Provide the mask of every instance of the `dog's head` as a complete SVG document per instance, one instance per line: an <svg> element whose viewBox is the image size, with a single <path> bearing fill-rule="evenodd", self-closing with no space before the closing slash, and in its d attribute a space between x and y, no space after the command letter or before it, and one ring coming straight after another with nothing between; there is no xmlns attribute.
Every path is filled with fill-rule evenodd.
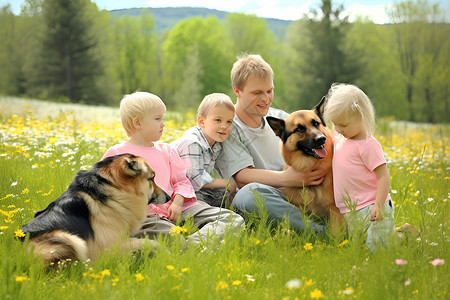
<svg viewBox="0 0 450 300"><path fill-rule="evenodd" d="M112 185L115 189L125 191L132 190L135 194L142 193L146 195L149 203L160 204L166 203L170 200L170 196L155 182L155 172L151 166L142 158L131 154L121 154L114 156L108 157L94 165L93 169L98 168L99 172L108 184Z"/></svg>
<svg viewBox="0 0 450 300"><path fill-rule="evenodd" d="M327 151L325 148L325 144L327 140L325 124L322 117L325 99L324 97L312 110L300 110L293 113L284 120L272 117L268 117L266 118L270 126L277 136L283 141L283 151L292 153L296 151L301 151L304 155L318 159L324 159L327 155Z"/></svg>

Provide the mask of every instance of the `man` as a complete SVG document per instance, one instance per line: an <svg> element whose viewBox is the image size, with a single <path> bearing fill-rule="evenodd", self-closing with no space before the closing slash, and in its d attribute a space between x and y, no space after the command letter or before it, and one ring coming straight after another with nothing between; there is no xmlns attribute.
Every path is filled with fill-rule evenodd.
<svg viewBox="0 0 450 300"><path fill-rule="evenodd" d="M298 208L288 202L285 197L277 188L287 186L319 185L328 171L320 169L307 173L300 173L291 168L280 171L284 163L280 153L279 139L274 133L264 117L269 116L284 118L289 115L285 112L271 107L274 96L273 71L269 64L259 55L244 55L237 60L233 66L231 73L231 80L237 99L235 107L236 113L231 134L223 144L222 154L216 163L218 168L224 173L225 179L232 176L240 188L233 201L233 207L239 211L258 213L257 200L259 194L264 200L264 205L269 215L269 220L275 220L275 225L287 217L291 226L295 230L305 230L304 214ZM310 222L310 228L317 232L324 231L326 227Z"/></svg>

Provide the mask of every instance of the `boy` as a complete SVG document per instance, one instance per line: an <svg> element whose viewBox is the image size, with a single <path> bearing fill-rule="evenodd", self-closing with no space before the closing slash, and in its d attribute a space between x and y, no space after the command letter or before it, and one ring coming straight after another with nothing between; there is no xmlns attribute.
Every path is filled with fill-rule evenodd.
<svg viewBox="0 0 450 300"><path fill-rule="evenodd" d="M236 190L236 183L232 180L224 179L220 171L215 166L215 162L220 153L222 148L221 144L229 135L231 131L235 109L231 100L227 95L220 93L213 93L204 97L198 109L197 120L197 126L191 128L184 133L182 137L170 144L177 149L178 154L185 164L187 171L187 175L191 182L196 192L197 199L205 202L213 206L228 208L231 204L232 198ZM213 178L211 173L215 170L221 178Z"/></svg>
<svg viewBox="0 0 450 300"><path fill-rule="evenodd" d="M148 213L140 230L134 237L146 237L153 238L160 234L169 234L171 229L175 227L178 220L183 222L190 215L194 221L194 227L199 227L199 231L187 237L188 242L198 243L209 235L214 234L220 237L224 234L226 228L240 229L244 223L243 218L231 211L214 207L202 202L197 202L193 188L189 180L186 176L186 171L183 163L174 149L167 144L158 142L162 134L165 125L163 120L166 109L165 105L158 96L143 91L124 96L120 104L120 115L123 126L130 138L128 142L122 143L111 147L105 154L103 158L122 153L130 153L144 158L155 170L155 182L171 196L171 200L164 204L149 204Z"/></svg>

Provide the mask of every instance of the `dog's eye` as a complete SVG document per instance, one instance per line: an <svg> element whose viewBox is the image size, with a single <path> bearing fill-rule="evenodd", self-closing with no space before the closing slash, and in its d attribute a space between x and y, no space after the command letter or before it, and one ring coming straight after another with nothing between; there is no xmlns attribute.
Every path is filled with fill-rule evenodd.
<svg viewBox="0 0 450 300"><path fill-rule="evenodd" d="M154 181L155 175L151 176L153 177L148 178L148 181Z"/></svg>
<svg viewBox="0 0 450 300"><path fill-rule="evenodd" d="M320 123L315 120L312 120L312 125L317 128L319 127Z"/></svg>
<svg viewBox="0 0 450 300"><path fill-rule="evenodd" d="M302 133L306 132L306 127L302 126L303 125L298 125L296 129L295 128L294 132Z"/></svg>

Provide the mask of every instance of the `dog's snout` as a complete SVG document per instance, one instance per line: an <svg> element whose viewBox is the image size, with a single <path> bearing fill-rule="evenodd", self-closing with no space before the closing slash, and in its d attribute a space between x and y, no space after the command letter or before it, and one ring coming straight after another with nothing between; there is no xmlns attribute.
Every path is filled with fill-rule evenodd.
<svg viewBox="0 0 450 300"><path fill-rule="evenodd" d="M321 145L325 143L326 139L326 138L323 134L318 134L320 135L316 135L314 138L314 142L317 144Z"/></svg>
<svg viewBox="0 0 450 300"><path fill-rule="evenodd" d="M152 203L155 204L163 204L171 200L171 197L165 191L161 189L161 192L163 193L153 193L152 197L149 199L148 204Z"/></svg>

